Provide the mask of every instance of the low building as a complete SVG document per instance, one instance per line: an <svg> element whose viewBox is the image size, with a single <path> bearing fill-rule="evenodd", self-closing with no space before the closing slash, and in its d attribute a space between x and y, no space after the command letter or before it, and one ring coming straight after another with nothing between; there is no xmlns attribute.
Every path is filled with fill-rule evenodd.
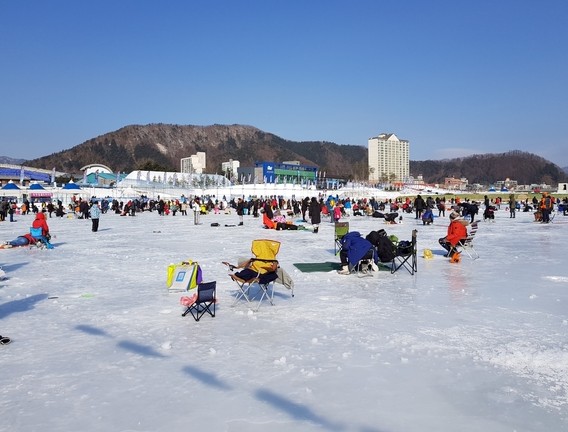
<svg viewBox="0 0 568 432"><path fill-rule="evenodd" d="M451 190L455 190L464 191L467 189L468 185L468 179L464 178L457 179L453 177L448 177L444 179L444 188Z"/></svg>
<svg viewBox="0 0 568 432"><path fill-rule="evenodd" d="M303 165L296 161L289 161L280 163L276 162L264 162L255 162L254 167L240 167L238 170L238 181L246 183L280 183L303 184L315 184L317 177L318 168L314 166Z"/></svg>

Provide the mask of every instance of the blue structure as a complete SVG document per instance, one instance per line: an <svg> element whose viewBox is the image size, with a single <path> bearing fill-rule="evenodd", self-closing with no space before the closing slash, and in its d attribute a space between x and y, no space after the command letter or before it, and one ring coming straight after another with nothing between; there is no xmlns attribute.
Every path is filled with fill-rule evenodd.
<svg viewBox="0 0 568 432"><path fill-rule="evenodd" d="M30 168L23 168L23 176L25 180L36 181L44 182L49 184L51 180L51 174L34 170ZM18 168L0 167L0 178L7 179L11 179L16 180L21 178L22 174L22 169Z"/></svg>
<svg viewBox="0 0 568 432"><path fill-rule="evenodd" d="M262 171L262 177L265 183L295 183L299 184L308 182L315 182L317 174L317 167L313 166L292 164L290 163L282 163L268 162L255 162L255 173L260 168Z"/></svg>

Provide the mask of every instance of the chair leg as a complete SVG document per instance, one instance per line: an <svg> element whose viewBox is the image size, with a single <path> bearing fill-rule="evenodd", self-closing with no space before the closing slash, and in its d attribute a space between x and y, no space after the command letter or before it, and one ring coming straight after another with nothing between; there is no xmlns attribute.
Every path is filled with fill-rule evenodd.
<svg viewBox="0 0 568 432"><path fill-rule="evenodd" d="M255 311L258 311L261 305L264 298L267 298L271 305L274 306L274 300L273 302L274 292L274 284L272 281L271 283L265 284L258 284L261 292L261 296L259 300L256 308Z"/></svg>
<svg viewBox="0 0 568 432"><path fill-rule="evenodd" d="M248 293L252 284L244 282L246 283L241 284L237 282L238 288L239 286L239 290L237 293L235 300L231 306L235 306L240 300L245 299L249 304L251 300Z"/></svg>

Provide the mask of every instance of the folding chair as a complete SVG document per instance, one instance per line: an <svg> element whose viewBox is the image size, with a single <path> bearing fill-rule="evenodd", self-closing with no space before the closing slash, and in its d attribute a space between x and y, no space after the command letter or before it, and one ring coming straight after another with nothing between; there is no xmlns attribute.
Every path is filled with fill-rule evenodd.
<svg viewBox="0 0 568 432"><path fill-rule="evenodd" d="M401 268L405 268L412 276L417 270L417 231L416 229L412 231L412 240L409 242L399 242L396 250L396 254L392 261L391 268L391 275Z"/></svg>
<svg viewBox="0 0 568 432"><path fill-rule="evenodd" d="M197 292L195 297L182 297L182 303L188 307L182 315L183 318L190 312L195 321L199 321L202 316L207 312L211 317L215 317L216 293L216 281L212 281L214 282L199 283L196 288ZM183 302L185 298L189 299L187 303Z"/></svg>
<svg viewBox="0 0 568 432"><path fill-rule="evenodd" d="M335 222L335 255L338 255L340 253L342 246L341 240L349 231L349 222Z"/></svg>
<svg viewBox="0 0 568 432"><path fill-rule="evenodd" d="M278 262L276 258L280 247L280 242L272 240L262 239L253 241L251 249L254 256L245 263L241 263L240 267L224 262L231 270L244 267L244 269L233 274L228 275L235 281L239 289L235 297L234 306L241 300L252 303L260 292L261 295L255 310L258 311L264 299L268 299L271 305L274 305L274 282L278 277L276 270L278 269ZM254 286L258 287L259 291L255 293L251 292Z"/></svg>
<svg viewBox="0 0 568 432"><path fill-rule="evenodd" d="M468 235L465 240L457 245L455 249L460 253L460 249L467 254L470 258L474 260L479 258L478 252L474 249L473 242L478 229L478 222L474 221L470 226L470 230Z"/></svg>
<svg viewBox="0 0 568 432"><path fill-rule="evenodd" d="M367 252L357 263L354 267L350 267L351 271L356 273L358 277L373 276L372 271L378 271L378 267L375 263L375 258L376 252L375 247L371 245L370 249Z"/></svg>

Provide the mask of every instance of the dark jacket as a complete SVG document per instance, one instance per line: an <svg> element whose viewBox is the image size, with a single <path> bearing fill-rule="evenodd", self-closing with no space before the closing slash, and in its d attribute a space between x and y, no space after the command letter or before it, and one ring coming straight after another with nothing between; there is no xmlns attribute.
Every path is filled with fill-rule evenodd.
<svg viewBox="0 0 568 432"><path fill-rule="evenodd" d="M309 211L312 225L320 224L321 222L321 208L320 204L314 196L311 201L309 207Z"/></svg>

